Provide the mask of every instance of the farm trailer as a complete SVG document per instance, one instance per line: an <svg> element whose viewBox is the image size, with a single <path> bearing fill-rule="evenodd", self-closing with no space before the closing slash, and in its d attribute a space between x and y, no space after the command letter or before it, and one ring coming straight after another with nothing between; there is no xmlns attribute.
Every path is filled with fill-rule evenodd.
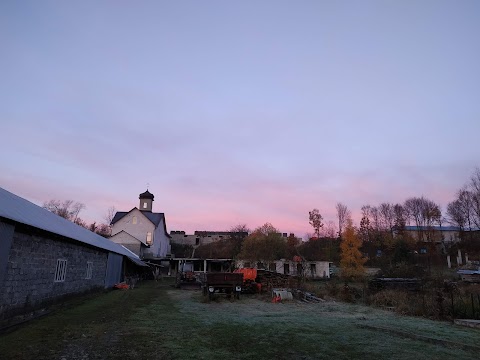
<svg viewBox="0 0 480 360"><path fill-rule="evenodd" d="M229 273L224 272L220 273L207 273L201 274L203 294L209 297L210 300L214 298L215 294L220 294L225 295L229 297L233 294L236 299L239 299L242 290L243 278L243 273Z"/></svg>

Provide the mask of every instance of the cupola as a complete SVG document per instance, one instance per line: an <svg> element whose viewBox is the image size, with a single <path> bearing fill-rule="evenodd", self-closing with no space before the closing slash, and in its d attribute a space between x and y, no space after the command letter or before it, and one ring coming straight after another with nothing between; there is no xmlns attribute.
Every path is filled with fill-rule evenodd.
<svg viewBox="0 0 480 360"><path fill-rule="evenodd" d="M152 203L154 200L154 195L149 192L147 188L147 191L139 195L140 202L139 209L142 211L147 211L152 212Z"/></svg>

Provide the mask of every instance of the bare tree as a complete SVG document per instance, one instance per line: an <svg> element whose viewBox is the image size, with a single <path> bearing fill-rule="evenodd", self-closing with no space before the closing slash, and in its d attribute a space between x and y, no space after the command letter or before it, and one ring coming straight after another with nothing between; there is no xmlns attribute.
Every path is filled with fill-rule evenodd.
<svg viewBox="0 0 480 360"><path fill-rule="evenodd" d="M426 234L427 239L431 238L433 225L440 224L442 215L441 213L440 206L434 202L422 196L421 198L415 197L407 199L404 206L409 218L414 221L414 222L417 227L417 232L418 240L424 240Z"/></svg>
<svg viewBox="0 0 480 360"><path fill-rule="evenodd" d="M113 206L112 206L107 209L107 213L104 215L104 219L106 223L106 224L110 225L114 217L117 212L115 207Z"/></svg>
<svg viewBox="0 0 480 360"><path fill-rule="evenodd" d="M373 240L373 234L374 230L372 225L373 221L372 216L372 206L368 205L365 205L361 207L362 217L360 223L360 228L358 232L359 235L362 241L367 242L369 242Z"/></svg>
<svg viewBox="0 0 480 360"><path fill-rule="evenodd" d="M467 186L470 193L471 209L472 220L476 227L480 229L480 168L476 168L470 179L470 180Z"/></svg>
<svg viewBox="0 0 480 360"><path fill-rule="evenodd" d="M398 231L403 231L406 225L407 221L407 213L404 207L400 204L395 204L394 206L395 220L394 222L396 227Z"/></svg>
<svg viewBox="0 0 480 360"><path fill-rule="evenodd" d="M81 210L85 209L85 205L83 203L75 202L72 200L66 200L62 202L58 200L50 200L43 204L43 209L44 208L59 216L83 226L83 222L78 216Z"/></svg>
<svg viewBox="0 0 480 360"><path fill-rule="evenodd" d="M320 229L324 226L323 221L322 223L323 218L318 209L315 208L311 211L309 211L309 224L313 227L315 234L318 239L320 236Z"/></svg>
<svg viewBox="0 0 480 360"><path fill-rule="evenodd" d="M339 227L339 236L341 237L346 224L348 219L351 219L351 213L347 206L339 202L339 203L336 204L336 208Z"/></svg>
<svg viewBox="0 0 480 360"><path fill-rule="evenodd" d="M323 226L320 232L320 236L323 237L332 239L336 238L336 227L335 222L330 220Z"/></svg>
<svg viewBox="0 0 480 360"><path fill-rule="evenodd" d="M389 203L382 203L379 207L380 222L382 229L386 231L391 232L395 224L395 212L394 205Z"/></svg>
<svg viewBox="0 0 480 360"><path fill-rule="evenodd" d="M457 197L457 199L451 202L447 205L447 221L451 224L457 226L462 230L464 230L467 223L467 219L461 201Z"/></svg>
<svg viewBox="0 0 480 360"><path fill-rule="evenodd" d="M106 238L110 237L111 233L111 228L109 225L105 224L101 224L96 227L95 231L97 234Z"/></svg>

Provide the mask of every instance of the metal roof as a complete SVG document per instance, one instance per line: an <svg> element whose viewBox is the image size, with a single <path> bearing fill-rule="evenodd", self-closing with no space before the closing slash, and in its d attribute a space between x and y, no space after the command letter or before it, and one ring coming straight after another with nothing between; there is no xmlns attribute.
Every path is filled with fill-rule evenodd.
<svg viewBox="0 0 480 360"><path fill-rule="evenodd" d="M26 200L0 187L0 218L4 218L66 237L98 248L126 256L139 265L147 266L123 247L103 237L80 226Z"/></svg>
<svg viewBox="0 0 480 360"><path fill-rule="evenodd" d="M454 226L419 226L421 227L413 226L405 226L405 230L414 231L419 231L417 230L424 231L430 230L441 231L458 231L462 230L458 227Z"/></svg>
<svg viewBox="0 0 480 360"><path fill-rule="evenodd" d="M139 210L143 215L157 227L162 219L164 218L164 214L162 213L155 213L147 211L143 211ZM112 225L121 219L129 213L138 208L135 208L127 212L117 212L111 222Z"/></svg>

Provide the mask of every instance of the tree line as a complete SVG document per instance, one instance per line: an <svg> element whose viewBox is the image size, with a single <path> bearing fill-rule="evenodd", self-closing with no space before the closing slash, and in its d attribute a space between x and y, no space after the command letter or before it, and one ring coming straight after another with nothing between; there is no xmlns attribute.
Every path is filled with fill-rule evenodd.
<svg viewBox="0 0 480 360"><path fill-rule="evenodd" d="M415 246L420 243L431 245L429 254L436 252L435 244L439 239L434 227L439 226L451 225L459 227L462 241L466 240L464 231L480 229L480 169L477 168L463 187L457 191L455 199L449 203L443 215L439 204L423 196L407 198L403 203L382 203L376 206L368 204L361 207L361 218L359 226L354 225L351 212L347 206L340 202L336 204L336 224L331 221L325 223L319 209L315 208L309 212L308 219L314 233L309 235L307 241L303 241L292 234L285 238L272 224L267 223L251 231L243 224L230 228L230 237L221 241L196 247L174 246L173 253L188 257L194 255L201 258L236 258L261 262L267 262L280 259L322 260L340 263L346 274L351 277L360 274L367 258L374 263L380 252L382 261L387 262L390 266L411 261ZM110 224L116 210L112 206L105 217L106 223L96 224L88 224L79 217L81 210L85 209L85 205L71 200L64 201L50 200L43 207L77 224L106 237L110 235ZM414 238L404 230L412 224L417 230ZM447 251L454 249L459 244L444 244ZM470 246L463 241L462 246ZM469 238L473 243L471 231ZM449 250L447 245L454 247Z"/></svg>
<svg viewBox="0 0 480 360"><path fill-rule="evenodd" d="M44 202L42 207L59 216L102 236L108 238L111 234L111 229L110 224L116 212L115 208L113 206L108 209L106 214L104 217L105 223L100 223L94 222L89 224L79 217L80 212L86 208L85 204L71 200L66 200L62 201L58 200L51 200Z"/></svg>

